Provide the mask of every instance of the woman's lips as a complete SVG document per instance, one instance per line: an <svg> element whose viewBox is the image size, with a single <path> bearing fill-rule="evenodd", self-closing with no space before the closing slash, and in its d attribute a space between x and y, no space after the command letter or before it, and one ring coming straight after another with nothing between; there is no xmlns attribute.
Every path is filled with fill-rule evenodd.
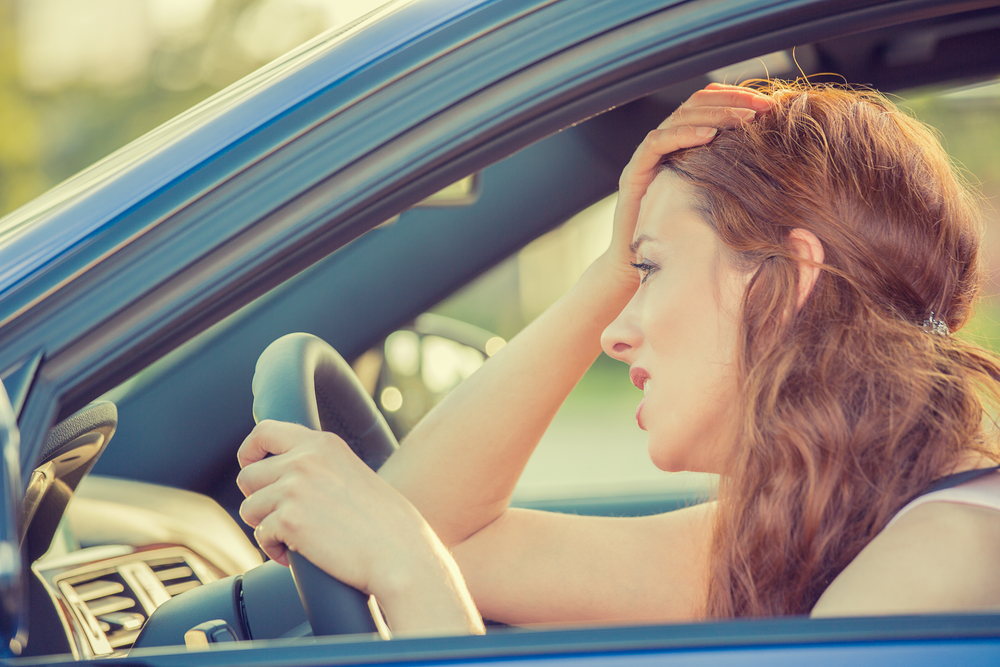
<svg viewBox="0 0 1000 667"><path fill-rule="evenodd" d="M643 390L645 396L650 378L649 374L643 368L632 368L630 371L630 379L635 386ZM642 420L642 410L644 403L644 398L638 405L636 413L636 422L640 429L645 430Z"/></svg>
<svg viewBox="0 0 1000 667"><path fill-rule="evenodd" d="M635 386L640 389L644 389L645 382L650 378L649 374L643 369L639 367L630 368L630 379Z"/></svg>

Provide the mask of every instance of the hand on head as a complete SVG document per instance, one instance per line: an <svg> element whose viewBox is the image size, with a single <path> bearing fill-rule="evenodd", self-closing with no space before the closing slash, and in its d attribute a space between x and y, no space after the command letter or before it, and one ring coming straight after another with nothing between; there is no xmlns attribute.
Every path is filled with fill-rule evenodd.
<svg viewBox="0 0 1000 667"><path fill-rule="evenodd" d="M649 132L636 150L620 176L618 200L615 215L613 238L609 251L613 263L629 281L637 281L636 273L629 264L631 257L630 249L642 198L657 173L657 167L663 155L682 149L698 146L710 142L719 129L733 127L741 123L752 121L756 114L767 111L773 103L771 98L752 89L724 84L714 83L695 93L655 129Z"/></svg>

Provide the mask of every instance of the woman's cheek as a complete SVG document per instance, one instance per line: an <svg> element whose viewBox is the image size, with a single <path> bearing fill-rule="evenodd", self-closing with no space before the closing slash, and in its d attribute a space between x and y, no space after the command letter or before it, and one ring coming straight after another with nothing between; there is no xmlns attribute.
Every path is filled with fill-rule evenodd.
<svg viewBox="0 0 1000 667"><path fill-rule="evenodd" d="M643 401L642 422L649 435L648 447L650 458L659 469L670 471L719 472L723 458L719 445L731 441L731 408L737 397L732 359L735 355L731 327L725 326L713 295L691 290L684 294L672 294L672 307L682 306L683 313L671 308L662 308L660 317L650 319L646 337L651 349L649 369L651 377L649 389Z"/></svg>

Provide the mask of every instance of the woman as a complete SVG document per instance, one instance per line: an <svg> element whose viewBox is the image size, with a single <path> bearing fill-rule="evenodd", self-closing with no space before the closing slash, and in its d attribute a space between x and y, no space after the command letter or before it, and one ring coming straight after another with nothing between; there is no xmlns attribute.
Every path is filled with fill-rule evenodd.
<svg viewBox="0 0 1000 667"><path fill-rule="evenodd" d="M334 436L274 422L260 424L240 448L242 515L269 556L284 563L286 547L296 550L343 581L378 597L395 632L482 632L479 614L507 623L671 621L780 614L851 615L995 608L1000 605L1000 473L988 470L1000 457L980 397L997 398L1000 368L992 357L950 336L967 320L981 275L975 204L930 132L875 94L776 82L759 90L713 84L693 96L645 139L622 174L612 244L572 289L425 418L375 476ZM557 515L507 507L519 474L560 404L601 350L630 365L630 379L645 392L635 417L649 436L649 456L663 470L695 470L722 473L719 500L658 516L625 519ZM899 511L939 478L968 470L976 479Z"/></svg>

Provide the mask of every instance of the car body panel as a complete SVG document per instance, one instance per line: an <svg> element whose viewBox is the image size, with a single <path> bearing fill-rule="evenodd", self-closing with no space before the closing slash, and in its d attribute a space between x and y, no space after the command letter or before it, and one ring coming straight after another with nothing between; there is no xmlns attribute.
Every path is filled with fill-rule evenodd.
<svg viewBox="0 0 1000 667"><path fill-rule="evenodd" d="M992 665L1000 654L995 621L987 616L957 616L945 617L887 617L876 619L828 619L813 621L801 618L655 626L631 626L578 630L502 631L482 637L462 637L345 643L335 638L321 638L314 646L294 645L283 640L250 652L219 650L203 657L204 664L272 665L281 660L334 666L379 663L434 665L477 664L532 665L643 667L650 665L804 665L935 665L939 664ZM136 650L131 657L150 665L184 665L182 656L164 656L150 650Z"/></svg>

